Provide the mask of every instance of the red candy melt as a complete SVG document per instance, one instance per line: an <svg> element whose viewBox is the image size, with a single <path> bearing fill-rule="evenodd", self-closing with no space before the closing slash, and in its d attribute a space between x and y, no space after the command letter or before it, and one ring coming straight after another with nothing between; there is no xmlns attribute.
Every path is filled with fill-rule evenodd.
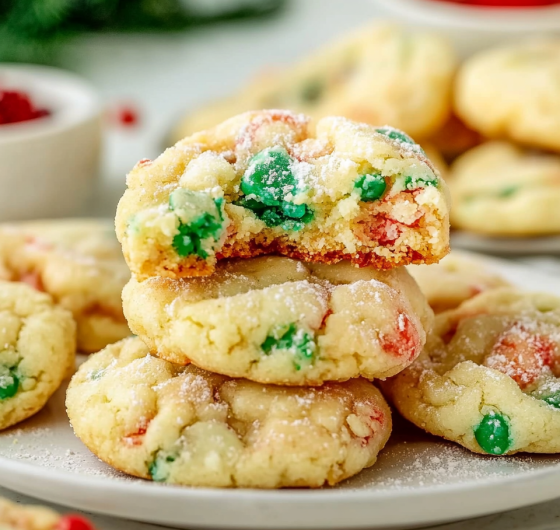
<svg viewBox="0 0 560 530"><path fill-rule="evenodd" d="M61 518L56 527L56 530L95 530L94 526L86 519L81 516L77 515L68 515Z"/></svg>
<svg viewBox="0 0 560 530"><path fill-rule="evenodd" d="M49 111L45 109L40 109L35 107L27 94L19 91L0 90L0 124L10 124L33 120L50 115Z"/></svg>

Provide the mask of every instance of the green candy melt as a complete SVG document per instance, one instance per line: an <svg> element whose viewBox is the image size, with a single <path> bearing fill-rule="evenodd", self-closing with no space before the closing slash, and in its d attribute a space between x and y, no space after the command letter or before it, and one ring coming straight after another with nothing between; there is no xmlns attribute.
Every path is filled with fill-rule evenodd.
<svg viewBox="0 0 560 530"><path fill-rule="evenodd" d="M252 158L241 182L241 190L245 195L235 202L236 205L249 209L269 227L281 226L285 231L296 231L300 230L313 219L313 211L305 204L297 204L283 199L286 195L297 191L297 181L291 169L293 161L284 147L277 146L265 149Z"/></svg>
<svg viewBox="0 0 560 530"><path fill-rule="evenodd" d="M169 475L169 465L176 460L176 456L162 451L158 451L154 459L148 466L148 470L151 477L155 482L165 482Z"/></svg>
<svg viewBox="0 0 560 530"><path fill-rule="evenodd" d="M360 194L362 201L369 202L380 199L383 195L387 186L385 179L380 173L361 175L355 182L354 187Z"/></svg>
<svg viewBox="0 0 560 530"><path fill-rule="evenodd" d="M0 400L8 399L16 395L19 389L20 380L16 373L15 368L12 368L4 366L0 366Z"/></svg>
<svg viewBox="0 0 560 530"><path fill-rule="evenodd" d="M296 323L292 323L286 326L279 326L273 329L262 344L261 349L266 355L270 355L278 351L290 351L295 355L295 359L294 363L297 370L300 370L303 363L309 363L313 360L317 347L312 335L297 327Z"/></svg>
<svg viewBox="0 0 560 530"><path fill-rule="evenodd" d="M555 408L560 409L560 392L540 398L543 401Z"/></svg>
<svg viewBox="0 0 560 530"><path fill-rule="evenodd" d="M314 79L307 82L303 87L301 94L301 99L308 103L314 103L318 101L321 97L325 89L325 85L323 81L319 79Z"/></svg>
<svg viewBox="0 0 560 530"><path fill-rule="evenodd" d="M501 455L507 452L512 443L510 431L509 421L506 416L495 412L491 412L483 417L479 425L475 427L474 432L475 437L479 445L486 453L496 455Z"/></svg>
<svg viewBox="0 0 560 530"><path fill-rule="evenodd" d="M177 214L179 223L176 234L173 239L172 245L179 256L184 257L191 255L196 255L204 259L208 257L207 248L220 239L224 227L223 198L214 199L206 193L182 189L177 189L170 195L169 204L169 209Z"/></svg>
<svg viewBox="0 0 560 530"><path fill-rule="evenodd" d="M291 170L292 159L284 147L277 146L275 147L267 148L255 155L251 160L248 167L243 176L241 182L241 191L248 196L253 196L260 202L266 206L280 206L284 200L285 194L296 192L296 179Z"/></svg>
<svg viewBox="0 0 560 530"><path fill-rule="evenodd" d="M412 145L417 145L415 141L409 136L400 130L389 127L382 127L376 129L376 133L377 132L393 140L404 143Z"/></svg>
<svg viewBox="0 0 560 530"><path fill-rule="evenodd" d="M434 175L420 176L422 177L414 176L406 176L404 180L404 185L406 190L412 190L429 186L438 187L438 178Z"/></svg>

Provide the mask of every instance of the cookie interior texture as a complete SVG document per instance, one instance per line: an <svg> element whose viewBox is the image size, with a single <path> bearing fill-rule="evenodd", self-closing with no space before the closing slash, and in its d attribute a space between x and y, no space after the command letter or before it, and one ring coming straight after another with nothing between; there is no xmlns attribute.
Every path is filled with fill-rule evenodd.
<svg viewBox="0 0 560 530"><path fill-rule="evenodd" d="M375 127L340 118L327 118L320 121L315 129L306 117L285 111L263 111L243 114L225 122L213 130L201 132L183 140L153 161L141 161L127 177L128 188L119 204L116 220L117 234L131 270L140 280L152 276L180 277L211 274L218 259L237 257L247 258L266 253L276 253L304 260L334 263L344 259L361 266L370 265L385 269L407 264L436 262L448 252L449 234L447 188L419 146L405 134L387 127Z"/></svg>
<svg viewBox="0 0 560 530"><path fill-rule="evenodd" d="M38 412L57 389L73 367L76 347L76 325L70 313L54 304L50 296L39 292L26 285L20 283L0 281L0 429L4 429L21 421Z"/></svg>
<svg viewBox="0 0 560 530"><path fill-rule="evenodd" d="M457 62L453 49L443 37L427 32L414 32L396 25L375 23L325 46L296 64L272 71L268 70L244 87L238 94L226 99L212 102L187 114L173 133L173 142L199 131L213 127L232 116L246 111L273 108L296 110L317 119L331 115L344 116L354 120L374 124L390 124L403 130L412 136L424 139L437 131L445 122L450 112L452 82Z"/></svg>
<svg viewBox="0 0 560 530"><path fill-rule="evenodd" d="M132 330L147 343L154 354L181 365L193 362L204 369L235 377L244 377L264 383L292 385L319 385L328 380L341 381L360 376L370 379L392 376L409 365L419 354L425 342L426 332L431 328L433 315L417 285L404 268L388 271L379 271L369 267L359 269L346 262L331 265L306 263L283 257L268 256L246 260L221 261L213 276L178 280L153 278L140 282L134 279L123 290L124 309Z"/></svg>
<svg viewBox="0 0 560 530"><path fill-rule="evenodd" d="M522 236L553 234L560 232L560 156L529 151L507 142L494 141L489 142L469 151L456 160L451 169L451 177L448 182L453 201L453 207L451 217L453 226L491 235Z"/></svg>
<svg viewBox="0 0 560 530"><path fill-rule="evenodd" d="M466 302L456 309L437 316L434 330L416 363L384 384L386 394L405 417L427 431L459 443L472 451L496 455L511 454L522 451L540 453L560 453L560 298L551 295L526 293L510 288L502 288L485 292Z"/></svg>
<svg viewBox="0 0 560 530"><path fill-rule="evenodd" d="M85 353L94 352L130 334L122 309L121 292L130 275L114 232L113 224L108 220L67 219L37 221L0 225L0 279L24 282L38 290L48 292L58 304L71 311L78 325L78 350Z"/></svg>
<svg viewBox="0 0 560 530"><path fill-rule="evenodd" d="M312 388L267 386L241 379L232 379L201 370L191 365L182 367L151 356L140 339L125 339L90 357L73 378L67 394L67 408L72 425L78 437L97 455L111 465L132 475L172 484L213 487L319 487L325 484L334 484L374 464L391 431L390 410L378 390L369 382L359 379L342 384L328 384L320 388Z"/></svg>

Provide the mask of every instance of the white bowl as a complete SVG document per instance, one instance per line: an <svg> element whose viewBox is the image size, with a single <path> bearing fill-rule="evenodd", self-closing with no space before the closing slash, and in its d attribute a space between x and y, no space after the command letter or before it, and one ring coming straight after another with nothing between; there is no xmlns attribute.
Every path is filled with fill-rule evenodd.
<svg viewBox="0 0 560 530"><path fill-rule="evenodd" d="M0 88L20 90L29 95L35 106L48 109L51 116L19 123L0 125L0 221L52 217L77 216L83 213L87 202L92 196L98 175L101 149L101 107L95 91L77 76L58 69L40 66L2 64L0 68Z"/></svg>
<svg viewBox="0 0 560 530"><path fill-rule="evenodd" d="M533 37L541 37L546 34L560 32L560 5L529 8L503 8L481 7L428 0L374 0L385 12L401 22L412 26L435 30L446 35L454 44L463 57L468 56L482 49L520 38Z"/></svg>

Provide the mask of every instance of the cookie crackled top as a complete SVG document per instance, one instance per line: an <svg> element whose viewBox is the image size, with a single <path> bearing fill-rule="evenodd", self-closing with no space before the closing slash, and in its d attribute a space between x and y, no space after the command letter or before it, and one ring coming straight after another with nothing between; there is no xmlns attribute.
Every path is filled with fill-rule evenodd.
<svg viewBox="0 0 560 530"><path fill-rule="evenodd" d="M459 308L437 315L434 329L421 355L413 365L385 383L384 390L396 407L406 418L427 431L454 441L475 452L499 455L521 452L560 453L560 298L547 294L527 293L511 288L500 288L485 292L465 302Z"/></svg>
<svg viewBox="0 0 560 530"><path fill-rule="evenodd" d="M314 126L306 116L287 111L267 110L239 115L210 130L185 138L153 161L144 160L138 163L127 177L128 188L119 204L116 219L117 234L131 270L140 280L153 276L176 278L211 274L219 259L274 253L309 261L329 263L348 260L360 266L372 265L380 269L388 269L407 264L436 262L448 252L449 227L447 188L419 146L403 132L387 127L376 127L337 117L324 118Z"/></svg>
<svg viewBox="0 0 560 530"><path fill-rule="evenodd" d="M193 365L181 366L151 356L140 338L130 338L110 346L89 358L72 379L67 395L67 410L76 435L98 456L111 465L129 474L170 484L209 487L250 487L254 488L315 487L339 482L374 464L391 431L391 411L376 387L362 378L343 383L330 383L320 388L284 387L260 384L241 379L233 379L201 370Z"/></svg>

